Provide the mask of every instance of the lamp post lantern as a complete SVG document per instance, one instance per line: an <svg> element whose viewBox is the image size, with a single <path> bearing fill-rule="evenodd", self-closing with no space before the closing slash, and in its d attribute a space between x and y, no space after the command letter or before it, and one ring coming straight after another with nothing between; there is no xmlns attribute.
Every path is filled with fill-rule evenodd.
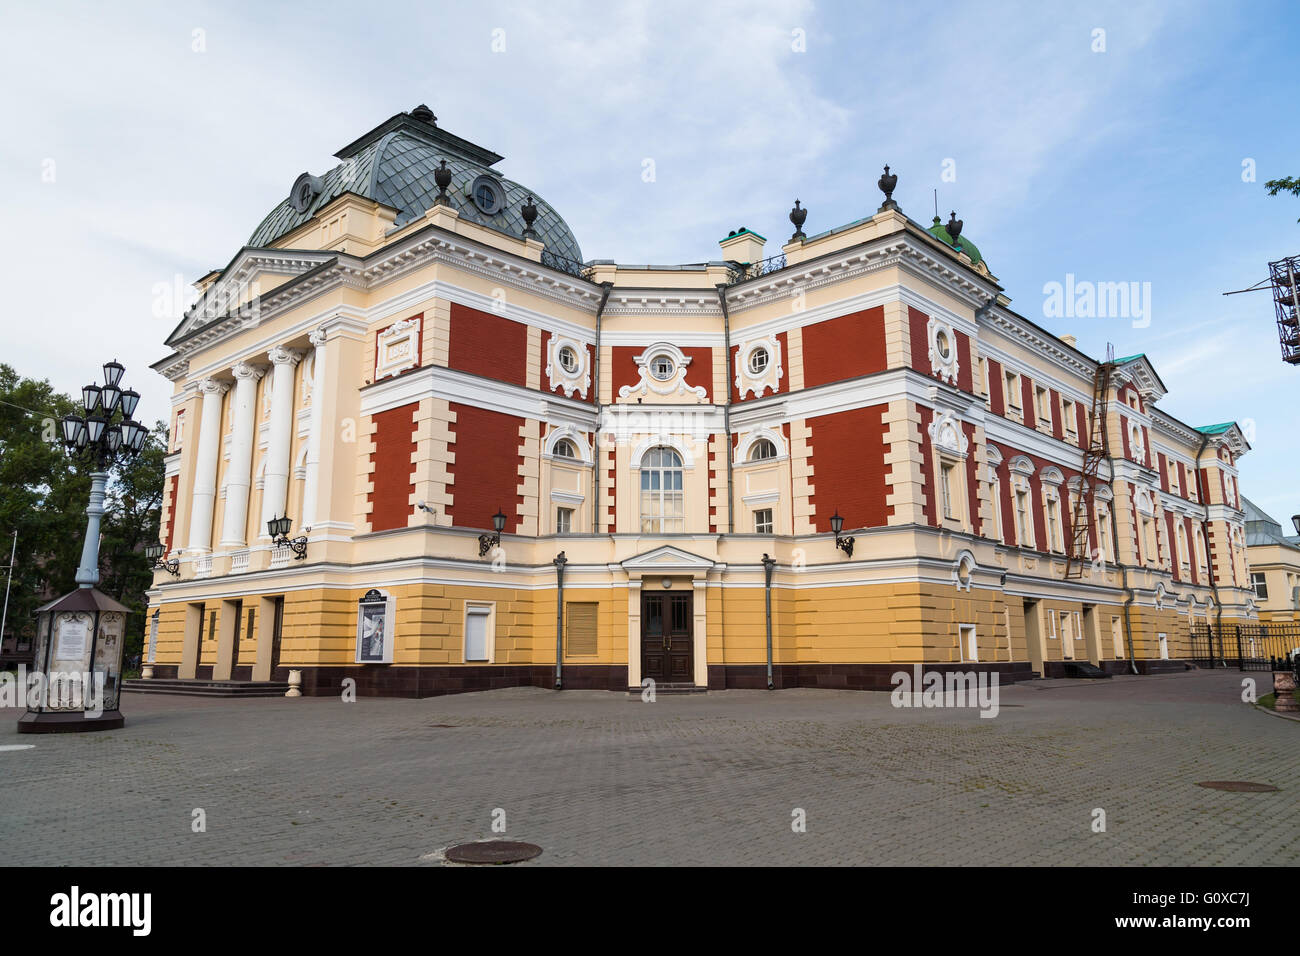
<svg viewBox="0 0 1300 956"><path fill-rule="evenodd" d="M114 360L103 365L104 385L92 383L82 388L82 414L67 414L60 422L61 441L70 459L89 471L91 486L87 510L87 525L80 562L74 577L79 589L37 609L34 687L25 687L28 709L17 725L20 733L89 731L121 728L125 722L119 708L123 651L128 608L97 590L100 529L109 477L113 465L133 460L145 446L149 430L133 418L140 396L136 391L120 387L125 368Z"/></svg>

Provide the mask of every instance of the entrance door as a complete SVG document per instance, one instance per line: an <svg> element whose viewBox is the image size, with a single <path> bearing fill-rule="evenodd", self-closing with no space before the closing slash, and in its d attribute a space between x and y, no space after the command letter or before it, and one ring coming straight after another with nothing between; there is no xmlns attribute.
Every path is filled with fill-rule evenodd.
<svg viewBox="0 0 1300 956"><path fill-rule="evenodd" d="M279 596L275 601L271 647L271 654L270 679L274 680L276 671L280 664L280 654L283 620L284 598Z"/></svg>
<svg viewBox="0 0 1300 956"><path fill-rule="evenodd" d="M641 678L650 678L660 683L694 683L693 652L693 594L689 592L669 592L643 593L641 621L642 665Z"/></svg>

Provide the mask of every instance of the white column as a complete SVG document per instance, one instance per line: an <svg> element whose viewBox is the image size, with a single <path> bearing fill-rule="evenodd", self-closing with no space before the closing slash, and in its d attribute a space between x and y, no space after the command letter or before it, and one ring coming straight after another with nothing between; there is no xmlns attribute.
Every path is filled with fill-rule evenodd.
<svg viewBox="0 0 1300 956"><path fill-rule="evenodd" d="M263 489L263 502L260 534L266 536L266 523L272 518L285 514L293 427L294 387L294 370L303 353L277 346L267 353L273 367L271 386L272 390L272 405L269 442Z"/></svg>
<svg viewBox="0 0 1300 956"><path fill-rule="evenodd" d="M326 331L322 328L310 334L309 339L314 348L312 362L312 380L310 422L306 458L306 472L304 490L303 512L301 522L304 527L316 525L322 518L318 513L319 471L321 453L327 364Z"/></svg>
<svg viewBox="0 0 1300 956"><path fill-rule="evenodd" d="M255 433L256 384L265 369L240 362L231 369L235 380L231 412L233 431L229 464L227 470L226 495L221 546L242 547L246 542L246 529L251 478L251 467Z"/></svg>
<svg viewBox="0 0 1300 956"><path fill-rule="evenodd" d="M211 550L212 523L216 491L217 464L219 459L222 395L228 390L228 385L213 379L204 379L198 387L202 397L198 439L199 444L196 461L189 530L188 550L192 552L207 552Z"/></svg>

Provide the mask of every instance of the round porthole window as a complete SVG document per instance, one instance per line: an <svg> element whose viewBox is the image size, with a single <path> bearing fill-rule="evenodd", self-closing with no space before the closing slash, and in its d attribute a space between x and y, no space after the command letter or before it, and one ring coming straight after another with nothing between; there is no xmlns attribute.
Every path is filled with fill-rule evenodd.
<svg viewBox="0 0 1300 956"><path fill-rule="evenodd" d="M666 381L672 378L675 371L675 363L669 355L661 354L652 358L649 364L650 373L652 377L659 381Z"/></svg>
<svg viewBox="0 0 1300 956"><path fill-rule="evenodd" d="M559 350L558 356L559 362L564 371L570 374L575 373L578 369L578 356L575 350L571 347L566 345Z"/></svg>
<svg viewBox="0 0 1300 956"><path fill-rule="evenodd" d="M750 374L755 375L760 375L765 372L769 364L770 358L766 349L761 347L753 350L750 354L748 364Z"/></svg>
<svg viewBox="0 0 1300 956"><path fill-rule="evenodd" d="M950 360L952 355L951 344L951 340L948 333L942 329L936 331L936 347L942 360L946 362Z"/></svg>
<svg viewBox="0 0 1300 956"><path fill-rule="evenodd" d="M504 203L504 192L500 184L490 176L481 175L471 185L470 194L475 205L483 214L492 215L500 211Z"/></svg>

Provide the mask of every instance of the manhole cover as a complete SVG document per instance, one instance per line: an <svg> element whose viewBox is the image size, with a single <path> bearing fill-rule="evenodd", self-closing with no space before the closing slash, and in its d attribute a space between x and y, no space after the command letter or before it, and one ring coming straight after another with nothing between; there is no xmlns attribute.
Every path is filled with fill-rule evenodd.
<svg viewBox="0 0 1300 956"><path fill-rule="evenodd" d="M536 857L542 853L542 848L530 843L511 841L482 841L451 846L446 852L446 859L453 862L471 864L507 864L525 861Z"/></svg>
<svg viewBox="0 0 1300 956"><path fill-rule="evenodd" d="M432 724L427 726L430 728L453 728L458 725L446 724Z"/></svg>
<svg viewBox="0 0 1300 956"><path fill-rule="evenodd" d="M1279 788L1268 784L1245 781L1207 781L1197 783L1200 787L1235 792L1276 792Z"/></svg>

